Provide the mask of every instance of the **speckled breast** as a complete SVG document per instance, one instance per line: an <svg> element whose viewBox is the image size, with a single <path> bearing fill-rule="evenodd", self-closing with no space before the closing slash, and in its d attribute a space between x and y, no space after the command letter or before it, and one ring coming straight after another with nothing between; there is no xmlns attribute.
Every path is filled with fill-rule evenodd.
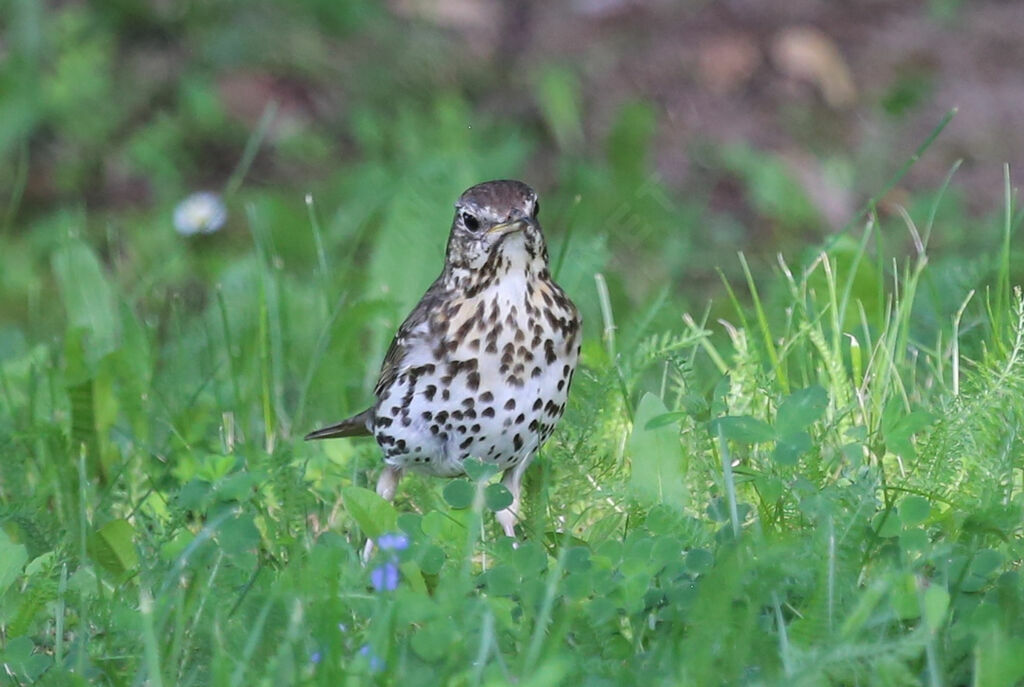
<svg viewBox="0 0 1024 687"><path fill-rule="evenodd" d="M580 318L574 305L555 284L548 281L507 281L469 297L454 299L431 314L410 339L408 352L394 383L380 395L373 429L388 464L440 476L454 476L463 473L462 461L471 456L507 469L528 461L552 432L563 412L580 351Z"/></svg>

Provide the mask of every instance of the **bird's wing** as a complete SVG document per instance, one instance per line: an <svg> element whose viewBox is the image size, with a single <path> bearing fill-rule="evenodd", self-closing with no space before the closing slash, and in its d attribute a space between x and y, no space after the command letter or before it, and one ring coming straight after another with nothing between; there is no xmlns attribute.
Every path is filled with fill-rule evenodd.
<svg viewBox="0 0 1024 687"><path fill-rule="evenodd" d="M442 277L439 277L426 292L417 306L401 325L391 343L384 359L374 393L377 398L392 384L401 372L408 348L411 340L423 334L425 327L429 327L429 319L446 290ZM306 440L372 435L371 427L373 423L375 407L371 407L363 412L335 424L314 431L305 436Z"/></svg>
<svg viewBox="0 0 1024 687"><path fill-rule="evenodd" d="M442 275L430 286L416 307L405 320L399 328L389 347L382 364L378 381L374 393L379 398L385 390L389 388L401 371L411 340L424 334L431 315L447 290Z"/></svg>

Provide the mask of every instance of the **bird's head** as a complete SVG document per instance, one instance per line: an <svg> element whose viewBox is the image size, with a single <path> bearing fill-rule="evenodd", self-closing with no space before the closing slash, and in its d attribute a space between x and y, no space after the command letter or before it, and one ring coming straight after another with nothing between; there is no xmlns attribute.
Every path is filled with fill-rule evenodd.
<svg viewBox="0 0 1024 687"><path fill-rule="evenodd" d="M538 272L546 267L548 256L538 219L539 204L536 192L523 182L512 180L498 180L481 183L470 188L458 198L447 249L447 264L449 269L477 273L481 271L496 272L522 270Z"/></svg>

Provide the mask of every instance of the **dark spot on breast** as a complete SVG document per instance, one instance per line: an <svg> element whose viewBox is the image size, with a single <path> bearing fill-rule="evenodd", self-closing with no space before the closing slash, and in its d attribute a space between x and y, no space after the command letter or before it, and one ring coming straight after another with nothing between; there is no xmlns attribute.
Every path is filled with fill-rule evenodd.
<svg viewBox="0 0 1024 687"><path fill-rule="evenodd" d="M461 405L466 408L471 408L475 405L475 400L471 397L467 397L462 401Z"/></svg>
<svg viewBox="0 0 1024 687"><path fill-rule="evenodd" d="M531 431L536 431L536 430L538 426L538 419L534 419L529 423L528 428Z"/></svg>
<svg viewBox="0 0 1024 687"><path fill-rule="evenodd" d="M424 394L425 398L429 401L433 400L437 390L437 386L431 384L424 388Z"/></svg>
<svg viewBox="0 0 1024 687"><path fill-rule="evenodd" d="M558 391L562 391L565 385L565 381L566 380L563 379L559 380L556 386L556 387Z"/></svg>
<svg viewBox="0 0 1024 687"><path fill-rule="evenodd" d="M411 420L408 416L407 414L404 414L401 420L401 424L403 427L407 427L411 425Z"/></svg>
<svg viewBox="0 0 1024 687"><path fill-rule="evenodd" d="M431 411L425 411L421 413L421 417L425 420L428 421L432 419L432 415L433 415Z"/></svg>
<svg viewBox="0 0 1024 687"><path fill-rule="evenodd" d="M516 405L515 399L511 398L504 404L504 409L507 410L511 410L515 409Z"/></svg>
<svg viewBox="0 0 1024 687"><path fill-rule="evenodd" d="M451 414L452 419L457 420L461 420L463 417L463 412L460 410L454 410Z"/></svg>
<svg viewBox="0 0 1024 687"><path fill-rule="evenodd" d="M442 390L442 400L449 400L450 398L450 390L446 388Z"/></svg>
<svg viewBox="0 0 1024 687"><path fill-rule="evenodd" d="M411 383L403 397L401 402L403 410L402 411L403 415L408 415L409 410L408 409L411 402L414 394L415 388Z"/></svg>
<svg viewBox="0 0 1024 687"><path fill-rule="evenodd" d="M538 366L536 366L532 369L531 373L531 377L534 378L540 377L542 373L542 369Z"/></svg>
<svg viewBox="0 0 1024 687"><path fill-rule="evenodd" d="M472 436L469 436L463 441L459 444L459 448L463 450L467 449L474 441L476 439Z"/></svg>
<svg viewBox="0 0 1024 687"><path fill-rule="evenodd" d="M480 374L475 371L470 373L467 378L467 386L470 391L475 391L479 388L480 380ZM470 401L473 399L469 399Z"/></svg>
<svg viewBox="0 0 1024 687"><path fill-rule="evenodd" d="M531 410L535 411L540 410L543 405L543 401L539 398L537 398L534 403Z"/></svg>
<svg viewBox="0 0 1024 687"><path fill-rule="evenodd" d="M518 388L522 388L525 383L523 379L513 375L511 375L506 378L506 383L511 386L514 386Z"/></svg>
<svg viewBox="0 0 1024 687"><path fill-rule="evenodd" d="M379 415L376 418L376 425L380 427L385 428L390 427L393 423L392 419L388 417Z"/></svg>
<svg viewBox="0 0 1024 687"><path fill-rule="evenodd" d="M557 331L563 329L564 325L564 318L558 318L552 310L545 311L545 316L552 330Z"/></svg>
<svg viewBox="0 0 1024 687"><path fill-rule="evenodd" d="M441 411L436 414L435 418L438 423L443 423L447 421L449 414L447 411Z"/></svg>
<svg viewBox="0 0 1024 687"><path fill-rule="evenodd" d="M545 357L546 363L550 365L554 363L557 358L554 348L554 341L550 338L545 341L544 347L545 351Z"/></svg>
<svg viewBox="0 0 1024 687"><path fill-rule="evenodd" d="M480 432L481 428L481 426L479 423L475 423L470 427L470 431L475 434Z"/></svg>
<svg viewBox="0 0 1024 687"><path fill-rule="evenodd" d="M474 351L479 351L480 347L480 338L473 338L468 344L469 348Z"/></svg>
<svg viewBox="0 0 1024 687"><path fill-rule="evenodd" d="M479 396L479 400L484 403L493 401L493 394L489 391L485 391Z"/></svg>
<svg viewBox="0 0 1024 687"><path fill-rule="evenodd" d="M495 415L495 411L493 407L487 407L481 412L481 416L484 417L493 418Z"/></svg>
<svg viewBox="0 0 1024 687"><path fill-rule="evenodd" d="M513 445L515 450L517 451L521 449L523 445L523 441L522 437L517 433L513 438Z"/></svg>
<svg viewBox="0 0 1024 687"><path fill-rule="evenodd" d="M456 331L455 338L456 341L466 339L471 331L474 324L474 320L471 316L463 322Z"/></svg>
<svg viewBox="0 0 1024 687"><path fill-rule="evenodd" d="M521 413L516 417L515 422L517 424L522 424L525 420L525 414Z"/></svg>

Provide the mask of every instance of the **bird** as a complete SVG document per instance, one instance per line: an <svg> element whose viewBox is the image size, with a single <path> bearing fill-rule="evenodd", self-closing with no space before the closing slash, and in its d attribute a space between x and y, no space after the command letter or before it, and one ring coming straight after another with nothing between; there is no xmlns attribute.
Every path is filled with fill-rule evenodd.
<svg viewBox="0 0 1024 687"><path fill-rule="evenodd" d="M456 202L442 271L397 331L384 357L371 407L337 423L309 432L305 440L373 436L383 453L384 466L375 489L380 496L391 502L404 472L411 471L450 479L465 474L464 461L472 457L502 470L501 482L512 495L511 504L494 515L504 534L514 539L521 505L522 478L528 466L562 417L581 351L582 321L578 308L552 277L546 244L538 218L540 206L537 193L523 181L495 180L477 184L463 192Z"/></svg>

